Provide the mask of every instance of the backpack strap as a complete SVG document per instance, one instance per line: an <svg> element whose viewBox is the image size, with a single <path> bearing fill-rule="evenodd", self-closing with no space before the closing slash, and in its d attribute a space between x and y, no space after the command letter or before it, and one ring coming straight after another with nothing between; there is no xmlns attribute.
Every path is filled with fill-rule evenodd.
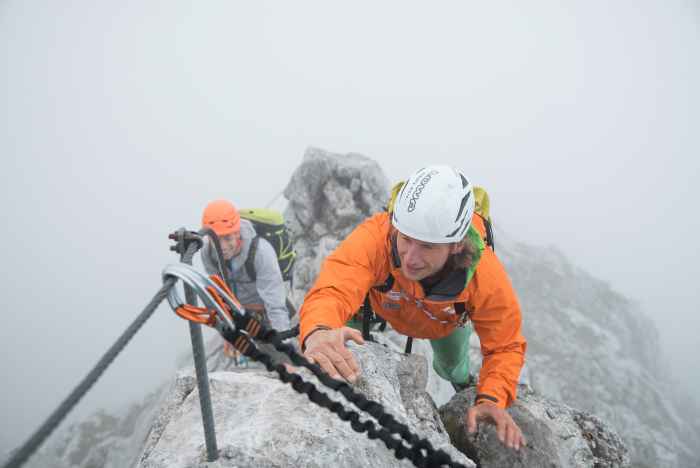
<svg viewBox="0 0 700 468"><path fill-rule="evenodd" d="M382 332L386 330L387 324L386 320L374 313L369 300L369 293L367 293L362 308L362 331L364 340L373 341L374 340L370 332L371 325L374 323L380 323L378 329ZM372 287L381 292L386 292L390 290L394 280L393 276L390 273L389 276L383 285Z"/></svg>
<svg viewBox="0 0 700 468"><path fill-rule="evenodd" d="M380 331L384 331L386 328L386 321L380 318L376 318L369 300L369 292L365 297L365 298L362 308L362 332L364 340L373 341L374 340L370 333L371 322L380 322ZM388 276L383 284L376 286L371 288L383 293L388 292L392 287L395 281L393 276L390 272Z"/></svg>
<svg viewBox="0 0 700 468"><path fill-rule="evenodd" d="M494 236L493 231L492 225L489 219L485 218L483 218L486 231L486 237L485 241L487 246L489 247L495 252Z"/></svg>
<svg viewBox="0 0 700 468"><path fill-rule="evenodd" d="M260 237L256 235L252 240L246 261L244 265L248 276L252 281L256 281L256 274L254 262Z"/></svg>
<svg viewBox="0 0 700 468"><path fill-rule="evenodd" d="M380 285L374 286L371 288L383 293L385 293L392 289L395 279L391 273L389 273L384 283Z"/></svg>

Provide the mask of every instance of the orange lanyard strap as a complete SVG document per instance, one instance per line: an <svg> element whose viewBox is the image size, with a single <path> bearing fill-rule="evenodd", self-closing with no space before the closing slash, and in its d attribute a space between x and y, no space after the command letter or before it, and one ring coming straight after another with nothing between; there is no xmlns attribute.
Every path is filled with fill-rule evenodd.
<svg viewBox="0 0 700 468"><path fill-rule="evenodd" d="M182 301L174 287L168 293L168 301L177 315L186 320L215 328L238 350L247 355L255 346L250 340L251 338L267 341L275 337L281 341L274 330L265 328L253 315L245 310L226 283L217 275L207 276L188 265L178 264L166 266L162 278L175 277L183 281L205 303L202 308Z"/></svg>
<svg viewBox="0 0 700 468"><path fill-rule="evenodd" d="M180 298L176 288L172 288L168 291L167 298L169 303L178 316L189 321L214 327L220 320L232 326L232 315L243 314L244 310L240 303L226 283L221 277L215 275L207 276L193 268L183 264L167 265L163 272L163 279L173 277L182 281L188 287L203 301L204 307L198 307L193 304L189 304Z"/></svg>
<svg viewBox="0 0 700 468"><path fill-rule="evenodd" d="M175 309L175 313L182 318L189 321L213 327L217 324L217 320L216 310L205 307L199 307L189 304L183 304ZM212 298L226 313L230 319L233 317L230 307L215 288L211 286L206 286L206 291L210 294ZM208 278L222 289L239 308L242 312L243 308L233 293L219 275L212 275Z"/></svg>
<svg viewBox="0 0 700 468"><path fill-rule="evenodd" d="M189 304L184 304L174 310L177 315L182 318L191 322L197 323L210 326L214 326L216 319L216 315L214 311L203 307L196 307Z"/></svg>

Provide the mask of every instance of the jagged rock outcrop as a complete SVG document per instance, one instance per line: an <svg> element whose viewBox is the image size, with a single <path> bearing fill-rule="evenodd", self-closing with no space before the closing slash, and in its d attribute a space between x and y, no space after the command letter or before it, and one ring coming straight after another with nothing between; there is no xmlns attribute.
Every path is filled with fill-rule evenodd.
<svg viewBox="0 0 700 468"><path fill-rule="evenodd" d="M374 466L397 466L397 462L386 448L369 442L364 436L355 433L333 415L310 409L307 400L265 373L248 371L212 374L212 396L216 421L246 421L246 424L216 426L222 455L219 466L258 466L276 463L280 466L320 466L332 462L338 466L366 466L352 453L358 450L368 456L367 462ZM366 199L358 203L351 187L359 187L356 177L363 177L363 169L376 173L377 169L358 154L350 158L353 176L333 177L333 171L348 173L339 157L312 150L308 154L285 192L290 201L285 217L291 220L299 251L302 277L294 280L303 293L310 285L304 271L317 272L323 258L356 224L370 215ZM534 462L545 456L557 466L596 466L628 467L622 443L600 423L591 432L573 431L573 419L566 424L551 417L562 431L556 432L542 423L536 424L532 415L540 412L551 416L564 414L561 406L530 393L530 399L524 398L513 411L532 438L528 448L518 455L502 446L490 447L488 437L473 447L483 447L481 452L473 448L471 454L480 454L483 466L508 466L497 461L527 460ZM369 397L384 404L399 420L408 422L410 427L434 440L440 435L437 444L445 445L445 433L436 411L434 400L426 392L430 375L426 358L416 354L407 357L395 349L396 336L376 334L379 340L393 345L383 348L371 343L363 347L352 346L363 368L363 377L358 387ZM188 382L192 392L179 407L171 408L160 419L169 421L152 434L141 463L141 467L180 466L204 462L204 450L201 426L191 427L199 408L194 383ZM468 441L458 429L473 395L465 393L457 396L441 410L454 429L450 432L460 448L466 449L458 440ZM616 442L608 452L596 458L592 453L586 438L597 435L592 443L610 439ZM365 192L386 195L389 186L384 177L372 179L378 186L364 185ZM286 423L292 421L301 434L300 438L289 436ZM345 203L342 210L331 209L338 199ZM377 195L374 210L381 209L381 196ZM324 238L331 249L317 249ZM493 453L496 461L489 465L487 453ZM281 415L290 420L277 421L273 414ZM422 346L422 352L430 356L429 347ZM186 459L181 458L182 451L190 454ZM335 213L330 218L319 213ZM268 447L275 447L274 455L269 452Z"/></svg>
<svg viewBox="0 0 700 468"><path fill-rule="evenodd" d="M700 467L698 447L700 428L696 407L675 399L677 394L664 388L668 383L654 326L635 304L615 293L609 286L578 269L553 248L529 246L515 242L498 229L498 209L493 207L496 223L496 251L510 275L522 304L524 333L529 342L527 362L529 380L536 394L524 389L514 414L550 419L533 423L534 429L525 428L534 452L548 446L559 455L549 466L569 466L563 460L575 453L588 454L580 466L623 466L624 458L612 430L628 445L632 467ZM294 234L299 258L295 271L294 296L298 305L317 273L322 260L358 222L384 207L390 184L377 164L361 155L336 155L311 147L284 192L289 201L285 215ZM191 371L185 371L167 394L147 399L137 412L115 424L104 418L93 425L74 426L66 437L36 456L28 466L37 467L45 460L55 460L54 466L87 468L129 466L128 460L141 459L155 464L172 434L188 420L193 442L186 446L188 457L201 457L204 444ZM291 395L301 409L314 406L258 366L235 367L216 350L220 341L214 340L208 347L210 369L236 371L212 373L215 405L222 405L218 411L235 406L232 400L239 397L238 411L265 394ZM422 431L441 433L440 424L433 419L423 387L439 406L448 401L454 393L427 365L426 387L399 385L384 394L375 390L402 373L398 350L388 360L396 364L396 369L387 369L368 386L359 385L371 397L400 403L396 410ZM499 450L488 429L472 440L484 466L501 466L498 456L512 456L511 451ZM343 422L326 421L329 436L322 441L336 448L329 434L360 438ZM232 463L240 453L227 436L221 436L219 446L228 448L223 457ZM271 415L257 414L260 431L281 427ZM378 441L367 452L385 461L392 459L391 453ZM223 423L216 428L243 438L245 446L254 451L256 442ZM419 339L413 345L414 353L425 355L430 363L430 345ZM404 339L388 332L387 347L402 350ZM590 447L590 440L598 441L596 447L609 447L610 459ZM410 395L424 395L419 410L405 402L417 398ZM263 385L249 395L232 387ZM570 427L573 438L562 438L555 428ZM261 435L272 447L279 436L266 432ZM300 420L293 419L283 429L296 428ZM533 462L535 454L527 452L522 458ZM474 354L473 369L478 369L478 351ZM191 419L180 419L179 413L187 411ZM238 466L245 466L247 455L240 459ZM424 417L410 416L411 412L429 415ZM363 354L366 348L356 347L354 351ZM318 408L313 415L327 411Z"/></svg>
<svg viewBox="0 0 700 468"><path fill-rule="evenodd" d="M375 161L358 154L333 154L317 148L308 148L302 162L293 175L283 193L289 202L284 214L287 223L295 239L297 258L294 273L294 298L298 304L302 302L304 293L308 290L318 274L321 259L325 258L354 227L369 216L382 210L388 198L389 182L381 168Z"/></svg>
<svg viewBox="0 0 700 468"><path fill-rule="evenodd" d="M573 265L555 247L538 247L517 243L503 233L497 232L497 252L512 280L522 305L524 334L528 340L528 365L533 388L543 394L581 410L589 412L608 422L629 446L632 466L644 468L700 467L700 432L693 422L700 416L689 401L675 399L672 385L663 362L657 331L654 324L642 311L640 306L618 294L606 283L595 278Z"/></svg>
<svg viewBox="0 0 700 468"><path fill-rule="evenodd" d="M455 446L479 463L480 468L520 467L535 468L567 467L572 468L594 467L599 468L621 468L629 466L628 450L619 436L602 421L591 414L578 411L545 398L526 386L520 385L518 401L508 410L527 438L527 447L517 452L505 449L498 439L495 429L492 425L481 424L476 435L468 435L464 415L476 395L473 387L457 394L445 405L440 408L440 413Z"/></svg>
<svg viewBox="0 0 700 468"><path fill-rule="evenodd" d="M636 305L611 290L609 286L578 269L553 248L529 246L515 242L497 229L497 252L510 275L522 305L524 333L529 343L526 380L541 394L601 417L628 442L633 466L685 467L699 465L697 450L694 454L692 440L698 441L698 428L679 414L678 406L660 386L666 381L655 327ZM295 279L300 292L308 288L308 278L313 278L325 256L352 227L346 226L335 235L332 226L321 218L307 218L298 215L298 206L304 206L304 212L325 211L328 202L325 196L314 197L307 195L323 193L327 179L312 173L327 174L327 169L343 162L343 157L312 148L303 162L306 184L290 184L285 192L289 202L286 214L288 219L310 219L314 221L295 230L299 244L312 247L302 249L306 271L313 273ZM371 192L380 194L376 206L383 207L390 183L382 177L370 179L378 184ZM438 403L444 403L447 390L439 378L433 378L430 390ZM370 214L356 206L354 219L360 220ZM478 369L480 358L475 356L473 370ZM345 210L346 219L354 218ZM418 339L413 348L421 346ZM425 352L429 353L429 346L424 346Z"/></svg>
<svg viewBox="0 0 700 468"><path fill-rule="evenodd" d="M229 467L382 467L413 466L409 460L399 461L381 441L371 440L363 433L358 433L332 413L309 402L306 396L296 392L273 374L250 368L246 370L210 373L210 386L220 457L216 462L207 463L196 384L190 372L184 373L177 380L168 399L154 425L139 464L140 468ZM428 372L426 360L419 356L405 356L379 344L353 347L364 373L355 387L369 398L379 402L400 422L408 425L414 433L431 441L434 447L445 450L456 461L468 466L475 466L450 444L434 403L425 390ZM341 401L347 409L354 408L340 395L323 387L305 369L302 373L305 380L312 381L336 401Z"/></svg>

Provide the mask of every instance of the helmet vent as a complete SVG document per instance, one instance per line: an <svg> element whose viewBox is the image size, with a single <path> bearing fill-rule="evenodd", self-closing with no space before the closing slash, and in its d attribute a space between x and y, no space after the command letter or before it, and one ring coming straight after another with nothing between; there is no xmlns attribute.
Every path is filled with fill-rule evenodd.
<svg viewBox="0 0 700 468"><path fill-rule="evenodd" d="M454 221L457 222L462 214L471 195L471 190L467 192L467 193L462 199L459 211ZM466 180L463 176L461 180L466 181Z"/></svg>
<svg viewBox="0 0 700 468"><path fill-rule="evenodd" d="M465 231L465 229L464 228L469 226L469 223L466 217L465 217L460 224L460 226L446 236L446 237L450 238L454 237L457 233L461 231ZM467 222L466 224L464 223ZM462 237L464 236L459 236Z"/></svg>

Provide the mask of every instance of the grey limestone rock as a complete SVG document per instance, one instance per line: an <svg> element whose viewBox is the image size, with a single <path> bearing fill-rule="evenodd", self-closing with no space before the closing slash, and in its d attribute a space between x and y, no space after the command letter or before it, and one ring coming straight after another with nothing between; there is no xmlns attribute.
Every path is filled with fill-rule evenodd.
<svg viewBox="0 0 700 468"><path fill-rule="evenodd" d="M303 296L317 276L321 262L358 224L371 215L383 210L389 194L389 182L381 167L373 160L357 153L337 154L312 147L307 149L302 162L292 175L284 193L288 203L284 216L295 242L297 257L294 274L294 287L293 294L296 302L301 303Z"/></svg>
<svg viewBox="0 0 700 468"><path fill-rule="evenodd" d="M175 405L164 405L158 424L149 438L138 466L142 468L237 467L388 467L413 466L409 460L399 461L381 441L371 440L363 433L356 433L349 424L327 410L311 403L308 399L277 379L276 375L259 369L246 372L215 372L210 374L210 384L220 457L216 462L207 462L199 408L198 391L191 383L191 376L181 374L168 402L181 402ZM434 403L425 390L427 379L427 363L422 356L405 356L381 344L370 343L364 346L354 346L353 350L363 369L363 375L354 388L371 399L378 402L400 422L408 425L413 432L430 440L434 447L445 450L453 459L467 466L475 466L451 445ZM324 388L324 392L350 409L354 407L339 394ZM303 378L320 385L307 370L302 370ZM182 400L182 389L191 389ZM363 419L372 418L363 412Z"/></svg>
<svg viewBox="0 0 700 468"><path fill-rule="evenodd" d="M620 438L608 425L589 413L581 412L547 399L525 386L520 386L518 400L508 411L521 429L527 440L527 446L518 451L505 448L498 439L494 426L481 423L474 436L467 433L465 415L475 396L475 388L471 387L457 394L445 405L440 408L440 413L454 444L478 463L481 468L519 467L538 468L623 468L631 466L628 451Z"/></svg>
<svg viewBox="0 0 700 468"><path fill-rule="evenodd" d="M449 427L455 446L479 459L483 466L528 466L623 467L628 459L635 468L682 468L699 466L700 412L689 399L678 397L665 370L656 329L636 304L615 292L610 286L580 270L554 248L530 246L514 241L496 227L496 252L509 273L522 305L524 334L528 341L527 374L532 390L524 386L511 412L529 437L529 448L518 457L500 445L487 425L473 441L461 434L458 422L470 400L468 394L453 396L453 390L431 370L431 348L426 340L415 340L412 357L401 354L406 339L392 332L374 334L381 345L354 346L352 350L360 359L365 373L356 388L388 407L397 418L458 458L460 454L448 442L445 426ZM173 384L158 397L151 394L118 421L98 415L87 424L73 426L26 465L31 468L47 466L45 460L55 460L53 466L87 468L132 466L137 459L142 467L173 466L201 467L256 466L411 466L407 461L398 462L380 441L371 442L325 410L311 404L258 365L236 366L221 354L219 337L207 346L221 459L213 463L204 463L204 441L193 370L182 370ZM310 147L284 191L289 202L285 214L298 251L293 294L298 306L316 277L322 261L360 221L383 209L389 193L389 181L377 163L359 154L337 154ZM472 372L480 367L479 339L473 334ZM436 406L441 404L445 427L436 415ZM507 215L492 207L496 222ZM627 456L621 439L628 445Z"/></svg>

